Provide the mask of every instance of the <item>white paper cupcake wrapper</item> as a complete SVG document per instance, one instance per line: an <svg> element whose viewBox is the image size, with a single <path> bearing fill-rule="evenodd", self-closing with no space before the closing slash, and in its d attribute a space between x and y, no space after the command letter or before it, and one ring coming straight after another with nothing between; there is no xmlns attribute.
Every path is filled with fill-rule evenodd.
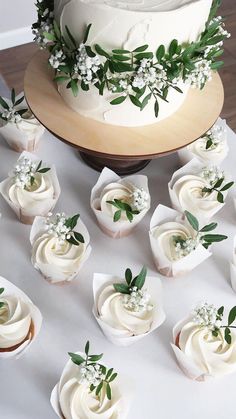
<svg viewBox="0 0 236 419"><path fill-rule="evenodd" d="M86 261L89 257L91 252L91 246L89 245L90 237L87 229L84 223L79 219L76 227L81 234L82 234L84 238L85 244L87 246L85 252L80 261L80 265L76 271L69 275L63 272L58 268L50 266L52 265L36 262L32 256L32 264L49 282L54 283L58 283L67 282L77 278L80 271ZM30 234L30 240L32 246L36 239L46 232L45 223L46 219L43 217L36 217L32 226Z"/></svg>
<svg viewBox="0 0 236 419"><path fill-rule="evenodd" d="M148 211L150 207L150 201L148 206L145 210L141 211L140 214L134 216L133 222L123 221L113 222L113 219L107 214L102 213L98 208L100 204L100 195L104 188L106 186L111 183L120 181L121 179L116 173L111 170L107 168L104 168L101 173L99 177L97 182L93 188L91 192L91 196L90 203L92 209L97 219L98 224L102 231L113 238L120 238L129 235L136 225L141 221ZM126 180L130 183L141 189L142 187L149 195L148 184L148 180L146 176L142 175L133 175L121 180Z"/></svg>
<svg viewBox="0 0 236 419"><path fill-rule="evenodd" d="M151 296L151 298L154 303L154 317L153 322L150 329L148 333L137 335L132 335L132 332L125 330L119 330L112 327L104 322L100 317L98 311L98 300L99 296L104 288L109 285L114 283L121 282L122 280L113 275L95 273L93 279L93 289L94 301L93 312L94 316L102 330L107 339L116 345L123 346L128 346L136 342L151 333L161 325L164 321L166 316L165 315L162 304L162 287L160 279L157 277L147 277L145 283L144 287L148 289L148 292Z"/></svg>
<svg viewBox="0 0 236 419"><path fill-rule="evenodd" d="M0 183L0 192L5 200L15 213L21 222L28 224L32 224L35 216L46 216L55 206L59 198L61 191L57 175L55 166L50 164L44 163L44 165L50 167L50 171L49 172L54 190L54 197L46 200L40 201L32 207L28 208L22 208L18 205L15 205L9 198L9 189L11 185L11 173L9 173L9 177ZM24 152L20 155L19 159L23 157L27 157L33 161L39 161L39 158L35 155L28 152Z"/></svg>
<svg viewBox="0 0 236 419"><path fill-rule="evenodd" d="M195 250L188 255L176 261L170 261L166 256L163 251L160 247L157 240L153 236L152 232L156 227L161 225L167 222L179 220L181 219L181 214L178 212L172 209L162 205L158 205L151 219L149 235L151 248L152 250L154 261L158 271L162 274L169 277L174 277L186 274L191 271L205 260L212 255L211 252L205 249L200 243Z"/></svg>
<svg viewBox="0 0 236 419"><path fill-rule="evenodd" d="M234 291L236 292L236 236L234 237L233 246L233 253L232 262L230 264L230 274L231 284Z"/></svg>
<svg viewBox="0 0 236 419"><path fill-rule="evenodd" d="M12 351L7 352L0 352L0 359L11 358L15 358L17 359L26 352L37 337L40 331L42 323L42 316L40 311L33 303L27 295L21 290L9 281L2 277L0 277L0 288L4 288L4 296L10 295L14 295L20 298L24 301L30 305L31 316L34 327L34 331L32 339L28 339L23 343L16 349Z"/></svg>

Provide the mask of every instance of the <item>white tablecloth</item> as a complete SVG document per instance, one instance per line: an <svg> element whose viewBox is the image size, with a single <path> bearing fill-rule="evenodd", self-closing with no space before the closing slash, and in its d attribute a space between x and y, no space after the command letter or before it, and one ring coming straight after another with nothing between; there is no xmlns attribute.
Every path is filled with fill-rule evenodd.
<svg viewBox="0 0 236 419"><path fill-rule="evenodd" d="M229 235L229 239L223 243L216 244L213 249L213 256L186 277L174 280L162 277L164 292L164 305L167 316L165 323L156 331L133 346L126 348L115 347L106 340L92 315L92 281L94 272L114 273L120 276L128 266L137 273L143 265L147 265L150 276L156 273L149 245L148 230L151 215L158 203L170 205L167 188L167 182L180 163L176 154L153 161L143 171L149 178L152 201L152 207L149 213L131 236L118 240L114 240L104 235L97 226L89 205L90 191L99 174L87 166L80 160L76 150L58 141L47 132L43 138L38 154L44 161L55 163L62 191L57 210L63 210L69 215L79 212L91 235L92 254L82 270L79 280L63 286L49 285L33 267L30 261L31 249L29 241L30 227L19 223L14 214L1 198L0 203L0 211L2 215L0 222L0 274L24 290L41 310L44 318L42 330L37 341L23 357L16 361L8 360L0 363L0 418L5 419L52 419L56 417L49 402L50 392L59 378L64 365L68 359L67 351L82 350L88 338L95 353L105 352L104 362L119 372L132 378L135 386L135 395L128 419L171 419L175 418L188 419L234 419L236 410L235 405L235 392L236 374L205 383L194 382L188 379L178 368L170 346L173 324L188 314L198 300L206 300L219 306L224 305L230 309L236 302L236 295L231 288L229 280L229 262L232 252L233 236L236 232L236 214L232 202L233 190L229 193L227 204L215 219L219 222L219 232ZM0 179L4 179L19 155L8 148L4 141L0 138ZM236 178L236 135L229 129L230 154L223 166Z"/></svg>

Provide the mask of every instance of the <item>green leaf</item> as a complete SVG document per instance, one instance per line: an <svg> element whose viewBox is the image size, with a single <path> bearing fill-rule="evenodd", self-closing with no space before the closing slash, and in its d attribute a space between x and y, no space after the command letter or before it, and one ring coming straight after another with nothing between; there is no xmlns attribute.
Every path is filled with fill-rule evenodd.
<svg viewBox="0 0 236 419"><path fill-rule="evenodd" d="M218 330L213 330L212 333L213 336L216 337L218 336Z"/></svg>
<svg viewBox="0 0 236 419"><path fill-rule="evenodd" d="M40 168L42 164L42 160L40 160L37 166L36 171L37 172Z"/></svg>
<svg viewBox="0 0 236 419"><path fill-rule="evenodd" d="M205 238L203 239L207 242L213 243L211 242L219 242L224 240L228 238L228 237L224 235L213 234L209 234L207 235L203 235L202 238Z"/></svg>
<svg viewBox="0 0 236 419"><path fill-rule="evenodd" d="M126 216L130 223L133 221L133 216L132 212L128 211L126 211Z"/></svg>
<svg viewBox="0 0 236 419"><path fill-rule="evenodd" d="M77 48L77 44L67 25L65 27L68 37L70 40L72 44L75 48Z"/></svg>
<svg viewBox="0 0 236 419"><path fill-rule="evenodd" d="M80 233L74 231L73 234L74 232L74 236L77 241L81 243L84 243L85 242L84 239L83 235Z"/></svg>
<svg viewBox="0 0 236 419"><path fill-rule="evenodd" d="M4 292L4 288L0 288L0 295Z"/></svg>
<svg viewBox="0 0 236 419"><path fill-rule="evenodd" d="M225 191L232 187L234 184L233 180L232 182L227 183L222 189L221 187L221 191Z"/></svg>
<svg viewBox="0 0 236 419"><path fill-rule="evenodd" d="M111 375L113 372L113 368L110 368L107 373L105 379L106 380L108 380Z"/></svg>
<svg viewBox="0 0 236 419"><path fill-rule="evenodd" d="M147 95L146 95L141 104L141 110L143 110L148 103L152 96L152 94L150 93Z"/></svg>
<svg viewBox="0 0 236 419"><path fill-rule="evenodd" d="M96 355L90 355L89 357L89 361L96 362L100 360L103 356L103 352L102 354Z"/></svg>
<svg viewBox="0 0 236 419"><path fill-rule="evenodd" d="M46 173L52 169L49 168L43 168L37 171L39 173Z"/></svg>
<svg viewBox="0 0 236 419"><path fill-rule="evenodd" d="M24 100L24 94L22 97L18 99L15 103L15 106L17 106L23 102Z"/></svg>
<svg viewBox="0 0 236 419"><path fill-rule="evenodd" d="M128 72L133 71L133 68L131 64L123 62L115 61L113 61L112 64L113 71L120 73L124 72Z"/></svg>
<svg viewBox="0 0 236 419"><path fill-rule="evenodd" d="M61 36L60 28L59 27L55 19L54 18L53 24L54 32L57 38L60 40Z"/></svg>
<svg viewBox="0 0 236 419"><path fill-rule="evenodd" d="M106 393L108 400L111 400L111 388L108 382L106 385Z"/></svg>
<svg viewBox="0 0 236 419"><path fill-rule="evenodd" d="M113 55L113 59L115 60L122 61L129 61L130 59L131 58L123 55Z"/></svg>
<svg viewBox="0 0 236 419"><path fill-rule="evenodd" d="M148 47L148 45L147 44L143 45L139 47L138 47L132 51L136 53L137 51L138 53L141 52L145 51Z"/></svg>
<svg viewBox="0 0 236 419"><path fill-rule="evenodd" d="M111 51L113 52L111 53L118 54L127 54L131 52L128 50L119 49L115 49Z"/></svg>
<svg viewBox="0 0 236 419"><path fill-rule="evenodd" d="M92 50L90 46L86 45L85 44L85 49L88 56L91 57L95 57L96 55Z"/></svg>
<svg viewBox="0 0 236 419"><path fill-rule="evenodd" d="M103 385L103 381L101 381L98 385L96 389L96 395L98 396L100 392L102 389Z"/></svg>
<svg viewBox="0 0 236 419"><path fill-rule="evenodd" d="M228 317L228 324L229 326L235 321L236 317L236 306L234 306L230 311Z"/></svg>
<svg viewBox="0 0 236 419"><path fill-rule="evenodd" d="M156 53L156 57L159 63L161 61L165 54L165 49L164 45L160 45L157 50Z"/></svg>
<svg viewBox="0 0 236 419"><path fill-rule="evenodd" d="M121 216L121 210L119 210L115 212L113 218L113 222L116 222L120 220Z"/></svg>
<svg viewBox="0 0 236 419"><path fill-rule="evenodd" d="M224 203L224 197L222 193L220 192L218 192L217 197L217 201L221 203Z"/></svg>
<svg viewBox="0 0 236 419"><path fill-rule="evenodd" d="M95 48L95 49L98 54L107 58L110 58L110 55L97 44L96 44L94 48Z"/></svg>
<svg viewBox="0 0 236 419"><path fill-rule="evenodd" d="M4 307L5 303L4 302L0 302L0 309Z"/></svg>
<svg viewBox="0 0 236 419"><path fill-rule="evenodd" d="M11 100L13 104L14 106L15 104L15 100L16 96L15 93L15 89L13 88L11 92Z"/></svg>
<svg viewBox="0 0 236 419"><path fill-rule="evenodd" d="M32 175L30 178L30 185L33 186L35 179ZM25 188L26 190L26 187Z"/></svg>
<svg viewBox="0 0 236 419"><path fill-rule="evenodd" d="M157 119L159 112L159 104L157 99L156 98L154 106L155 116Z"/></svg>
<svg viewBox="0 0 236 419"><path fill-rule="evenodd" d="M79 89L78 85L78 81L74 80L76 79L71 79L70 84L71 82L71 86L70 86L73 93L74 97L77 97Z"/></svg>
<svg viewBox="0 0 236 419"><path fill-rule="evenodd" d="M58 67L58 71L59 70L62 72L67 73L69 74L72 70L69 65L61 65Z"/></svg>
<svg viewBox="0 0 236 419"><path fill-rule="evenodd" d="M126 100L126 96L121 96L117 97L118 98L112 100L110 103L110 104L115 105L116 105L120 104Z"/></svg>
<svg viewBox="0 0 236 419"><path fill-rule="evenodd" d="M224 65L224 61L215 61L217 62L213 62L210 66L212 70L216 70L220 68Z"/></svg>
<svg viewBox="0 0 236 419"><path fill-rule="evenodd" d="M56 83L61 84L64 82L69 80L70 78L67 76L56 76L54 79L55 82L56 80Z"/></svg>
<svg viewBox="0 0 236 419"><path fill-rule="evenodd" d="M231 332L229 328L227 326L225 329L224 338L225 336L225 341L230 345L232 340L231 336Z"/></svg>
<svg viewBox="0 0 236 419"><path fill-rule="evenodd" d="M138 98L133 95L129 95L129 97L132 103L136 106L140 108L142 107L142 105Z"/></svg>
<svg viewBox="0 0 236 419"><path fill-rule="evenodd" d="M54 34L46 32L43 32L43 36L50 41L56 41L56 38Z"/></svg>
<svg viewBox="0 0 236 419"><path fill-rule="evenodd" d="M85 359L81 356L78 354L72 353L70 352L68 353L73 363L77 364L75 365L81 365L84 361L85 363Z"/></svg>
<svg viewBox="0 0 236 419"><path fill-rule="evenodd" d="M9 110L9 106L5 100L0 96L0 105L5 109Z"/></svg>
<svg viewBox="0 0 236 419"><path fill-rule="evenodd" d="M85 354L88 355L89 353L89 348L90 344L89 341L87 341L85 347Z"/></svg>
<svg viewBox="0 0 236 419"><path fill-rule="evenodd" d="M78 214L74 215L74 216L70 218L70 221L69 226L71 229L72 230L76 227L78 220L80 216L80 214Z"/></svg>
<svg viewBox="0 0 236 419"><path fill-rule="evenodd" d="M211 139L208 139L206 143L206 149L208 149L212 146L213 142Z"/></svg>
<svg viewBox="0 0 236 419"><path fill-rule="evenodd" d="M144 52L142 53L136 54L135 57L136 60L139 61L145 58L146 59L152 59L153 57L153 53L151 52Z"/></svg>
<svg viewBox="0 0 236 419"><path fill-rule="evenodd" d="M76 241L72 235L70 238L66 239L66 241L73 245L79 246L79 242Z"/></svg>
<svg viewBox="0 0 236 419"><path fill-rule="evenodd" d="M221 306L218 310L217 312L219 316L223 316L224 310L224 306Z"/></svg>
<svg viewBox="0 0 236 419"><path fill-rule="evenodd" d="M115 284L113 284L113 286L116 292L118 292L124 294L128 294L130 293L129 288L129 286L125 284L119 283Z"/></svg>
<svg viewBox="0 0 236 419"><path fill-rule="evenodd" d="M115 380L118 374L117 373L113 373L110 379L109 378L109 383Z"/></svg>
<svg viewBox="0 0 236 419"><path fill-rule="evenodd" d="M84 36L83 43L86 44L89 34L92 24L89 24L86 29L85 32Z"/></svg>
<svg viewBox="0 0 236 419"><path fill-rule="evenodd" d="M130 268L127 268L125 272L125 278L128 285L130 285L130 284L132 280L132 273Z"/></svg>
<svg viewBox="0 0 236 419"><path fill-rule="evenodd" d="M84 80L82 80L81 83L81 87L83 91L88 91L89 89L89 85L84 82Z"/></svg>
<svg viewBox="0 0 236 419"><path fill-rule="evenodd" d="M224 180L224 178L220 178L220 180L219 178L215 184L214 183L214 188L219 188L222 184Z"/></svg>
<svg viewBox="0 0 236 419"><path fill-rule="evenodd" d="M203 227L200 231L201 232L206 232L214 230L217 226L217 223L213 223L215 222L211 223Z"/></svg>
<svg viewBox="0 0 236 419"><path fill-rule="evenodd" d="M138 289L142 289L143 285L144 285L147 274L147 268L144 266L138 276L135 278L134 285L132 283L132 286L136 286Z"/></svg>
<svg viewBox="0 0 236 419"><path fill-rule="evenodd" d="M178 41L175 39L173 39L170 44L169 47L168 52L171 58L174 54L175 54L178 46Z"/></svg>
<svg viewBox="0 0 236 419"><path fill-rule="evenodd" d="M197 219L194 215L187 211L184 211L186 217L189 223L192 227L194 230L198 232L199 230L199 223Z"/></svg>

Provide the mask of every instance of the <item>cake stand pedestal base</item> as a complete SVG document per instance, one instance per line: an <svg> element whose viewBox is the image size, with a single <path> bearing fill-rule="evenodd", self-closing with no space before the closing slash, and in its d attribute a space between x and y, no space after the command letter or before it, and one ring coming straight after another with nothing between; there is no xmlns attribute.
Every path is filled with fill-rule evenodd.
<svg viewBox="0 0 236 419"><path fill-rule="evenodd" d="M110 169L114 171L119 175L124 176L122 175L127 175L135 173L141 170L146 167L151 160L125 160L111 159L102 157L98 157L93 155L82 152L79 152L80 156L85 163L97 171L101 172L104 167L108 167Z"/></svg>

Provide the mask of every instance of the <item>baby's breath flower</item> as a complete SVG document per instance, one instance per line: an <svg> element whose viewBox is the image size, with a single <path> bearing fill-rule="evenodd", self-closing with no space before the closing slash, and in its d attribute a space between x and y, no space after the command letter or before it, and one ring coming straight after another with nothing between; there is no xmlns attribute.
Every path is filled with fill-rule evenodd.
<svg viewBox="0 0 236 419"><path fill-rule="evenodd" d="M135 187L133 192L131 195L131 204L132 208L136 210L141 211L147 208L148 206L149 194L142 188L137 188Z"/></svg>
<svg viewBox="0 0 236 419"><path fill-rule="evenodd" d="M185 82L195 88L200 88L200 89L205 85L206 81L211 80L211 68L210 66L211 62L205 59L201 59L201 60L195 62L194 64L195 68L190 72L186 75Z"/></svg>
<svg viewBox="0 0 236 419"><path fill-rule="evenodd" d="M194 322L200 326L209 328L209 329L213 331L219 329L221 325L221 316L219 316L217 308L213 305L206 302L202 302L204 303L201 303L194 309L193 314L193 322Z"/></svg>
<svg viewBox="0 0 236 419"><path fill-rule="evenodd" d="M219 167L215 166L211 166L213 167L205 167L200 174L200 176L204 178L208 183L211 188L219 179L225 178L224 170L223 172Z"/></svg>
<svg viewBox="0 0 236 419"><path fill-rule="evenodd" d="M86 362L85 362L81 364L80 372L81 376L81 377L79 381L80 384L85 384L92 385L96 387L99 385L104 378L100 365L96 364L94 364L86 365Z"/></svg>
<svg viewBox="0 0 236 419"><path fill-rule="evenodd" d="M2 119L6 120L7 122L18 123L20 122L22 118L21 118L20 114L18 114L16 109L13 107L9 107L9 109L4 109L1 115Z"/></svg>
<svg viewBox="0 0 236 419"><path fill-rule="evenodd" d="M134 74L134 77L132 82L132 86L136 88L142 89L143 87L147 86L159 89L161 89L166 85L167 79L167 75L162 65L158 64L154 66L152 61L148 59L142 59L140 63L140 65L137 70Z"/></svg>
<svg viewBox="0 0 236 419"><path fill-rule="evenodd" d="M176 253L176 258L177 260L182 258L186 256L192 252L196 249L200 242L200 238L199 235L194 236L196 237L190 237L183 239L182 237L174 236L173 237L174 244Z"/></svg>
<svg viewBox="0 0 236 419"><path fill-rule="evenodd" d="M95 83L98 81L96 74L101 64L101 61L98 55L91 57L87 54L85 44L81 43L78 49L78 53L76 57L77 61L77 62L74 67L74 72L78 77L81 80L86 84Z"/></svg>
<svg viewBox="0 0 236 419"><path fill-rule="evenodd" d="M122 302L123 302L124 307L129 310L135 312L139 312L150 311L153 309L153 305L150 302L150 295L146 292L148 291L139 289L135 286L130 288L130 294L124 294L122 298L123 298Z"/></svg>
<svg viewBox="0 0 236 419"><path fill-rule="evenodd" d="M46 220L46 229L48 233L59 239L60 244L64 243L70 234L70 228L66 226L66 223L67 219L65 213L58 213L54 215L56 216L50 215L48 213L48 216Z"/></svg>
<svg viewBox="0 0 236 419"><path fill-rule="evenodd" d="M58 69L59 66L64 64L63 60L66 58L62 50L57 50L50 56L49 61L50 65L55 69Z"/></svg>
<svg viewBox="0 0 236 419"><path fill-rule="evenodd" d="M211 129L206 132L206 134L203 138L205 139L206 143L207 144L209 140L211 141L211 145L208 147L206 148L212 150L217 148L219 144L223 142L225 137L226 132L226 128L215 124Z"/></svg>
<svg viewBox="0 0 236 419"><path fill-rule="evenodd" d="M23 158L19 159L16 165L13 170L14 180L17 186L21 187L22 189L30 187L31 183L31 179L34 178L36 171L37 167L37 163L26 157L21 157Z"/></svg>

